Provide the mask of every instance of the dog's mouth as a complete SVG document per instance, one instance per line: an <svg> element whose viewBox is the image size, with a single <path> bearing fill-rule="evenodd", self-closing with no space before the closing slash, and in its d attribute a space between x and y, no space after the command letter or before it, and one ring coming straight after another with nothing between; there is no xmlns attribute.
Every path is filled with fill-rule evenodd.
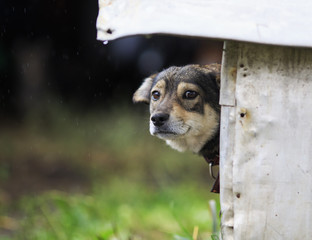
<svg viewBox="0 0 312 240"><path fill-rule="evenodd" d="M155 132L154 130L154 135L169 135L170 137L170 135L174 136L175 135L179 135L175 132L167 131L160 130L156 130Z"/></svg>
<svg viewBox="0 0 312 240"><path fill-rule="evenodd" d="M182 132L177 132L168 130L158 129L154 129L153 133L151 134L154 135L162 139L164 139L166 140L179 138L185 135L190 129L189 127L186 131Z"/></svg>

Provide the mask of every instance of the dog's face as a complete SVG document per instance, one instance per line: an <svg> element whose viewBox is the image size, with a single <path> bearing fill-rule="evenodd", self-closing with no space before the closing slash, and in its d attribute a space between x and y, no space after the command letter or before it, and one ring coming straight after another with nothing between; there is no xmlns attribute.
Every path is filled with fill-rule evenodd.
<svg viewBox="0 0 312 240"><path fill-rule="evenodd" d="M183 67L171 67L146 79L141 86L135 93L133 97L134 102L145 102L150 104L150 133L162 139L166 140L167 144L180 151L190 150L196 153L198 153L209 139L213 138L219 127L219 115L220 109L218 104L219 98L219 65L216 64L203 67L196 65L190 65Z"/></svg>

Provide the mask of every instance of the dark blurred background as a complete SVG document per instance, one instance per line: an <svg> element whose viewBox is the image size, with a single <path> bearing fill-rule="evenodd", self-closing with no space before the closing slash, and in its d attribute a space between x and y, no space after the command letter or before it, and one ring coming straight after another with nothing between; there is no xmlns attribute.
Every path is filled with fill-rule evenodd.
<svg viewBox="0 0 312 240"><path fill-rule="evenodd" d="M52 190L83 192L89 192L94 181L108 185L111 178L118 176L119 181L132 182L144 182L150 187L155 186L160 192L162 187L179 182L185 177L208 185L205 191L209 192L209 177L205 162L201 159L197 163L188 161L193 155L179 154L165 146L163 142L149 136L148 129L148 106L134 106L131 101L132 95L144 78L151 74L173 65L183 65L193 63L204 64L221 61L223 42L205 39L163 35L133 36L104 43L96 40L96 20L98 12L98 1L46 0L26 0L22 1L2 0L0 6L0 237L18 231L27 231L20 225L21 213L30 208L22 204L19 208L15 206L12 214L11 204L23 196L37 194L43 191ZM26 229L36 229L33 225Z"/></svg>
<svg viewBox="0 0 312 240"><path fill-rule="evenodd" d="M172 65L182 65L196 62L201 63L220 62L222 43L206 40L167 36L137 36L111 41L106 45L96 39L96 20L98 9L97 1L80 1L58 0L41 1L37 0L27 0L23 1L1 1L0 6L1 15L0 22L0 104L1 118L12 117L20 117L30 107L43 107L47 102L52 101L51 96L55 97L54 100L64 104L71 103L78 104L80 108L85 109L96 108L115 103L117 99L129 101L133 92L139 85L143 78L152 73Z"/></svg>

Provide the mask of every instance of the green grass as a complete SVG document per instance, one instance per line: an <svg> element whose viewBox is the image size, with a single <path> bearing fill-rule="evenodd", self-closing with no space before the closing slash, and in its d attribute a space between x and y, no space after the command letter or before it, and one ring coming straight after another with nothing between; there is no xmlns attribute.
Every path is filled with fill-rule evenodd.
<svg viewBox="0 0 312 240"><path fill-rule="evenodd" d="M20 201L20 207L24 213L24 217L21 222L21 229L15 239L88 239L175 239L175 236L182 236L190 240L194 226L198 226L200 235L207 238L200 239L210 239L212 223L205 194L198 194L191 184L187 185L169 186L165 189L150 189L142 184L138 183L132 183L125 180L118 179L105 186L97 186L91 193L75 195L54 191L48 192L37 197L27 197Z"/></svg>
<svg viewBox="0 0 312 240"><path fill-rule="evenodd" d="M148 134L148 114L142 114L135 108L125 106L116 110L109 110L84 114L71 111L59 106L54 106L44 113L36 111L28 116L22 126L3 126L1 130L0 143L0 176L4 187L0 194L0 239L50 240L48 239L133 240L145 239L152 240L173 240L192 239L192 233L195 226L199 227L199 240L212 239L212 219L207 202L212 198L217 200L218 196L208 192L211 186L205 161L199 157L189 153L179 153L167 147L165 143ZM15 170L16 166L25 166L30 163L34 160L41 168L64 164L76 178L66 178L66 187L62 187L63 181L59 178L47 179L44 173L27 175L29 171ZM31 177L40 188L33 187L31 191L25 191L26 185L16 201L7 200L7 186L16 181L21 184ZM77 189L75 181L81 175L86 187ZM15 178L22 178L19 182Z"/></svg>

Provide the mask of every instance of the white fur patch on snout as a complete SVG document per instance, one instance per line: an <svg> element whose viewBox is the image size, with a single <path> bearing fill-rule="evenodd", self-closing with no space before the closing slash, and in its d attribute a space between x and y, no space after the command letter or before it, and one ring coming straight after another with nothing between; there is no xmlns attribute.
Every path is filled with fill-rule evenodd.
<svg viewBox="0 0 312 240"><path fill-rule="evenodd" d="M180 135L180 137L168 139L165 139L167 144L172 147L172 148L182 152L187 151L191 151L197 154L201 150L205 143L213 137L217 131L219 127L219 117L217 113L206 103L204 110L204 115L195 113L191 114L188 113L189 116L184 118L185 122L184 125L188 127L188 131L184 135Z"/></svg>
<svg viewBox="0 0 312 240"><path fill-rule="evenodd" d="M176 119L172 116L170 115L169 119L161 126L155 126L151 120L150 123L150 131L151 135L153 135L165 140L174 139L179 138L183 136L189 131L190 127L187 125L181 120Z"/></svg>

